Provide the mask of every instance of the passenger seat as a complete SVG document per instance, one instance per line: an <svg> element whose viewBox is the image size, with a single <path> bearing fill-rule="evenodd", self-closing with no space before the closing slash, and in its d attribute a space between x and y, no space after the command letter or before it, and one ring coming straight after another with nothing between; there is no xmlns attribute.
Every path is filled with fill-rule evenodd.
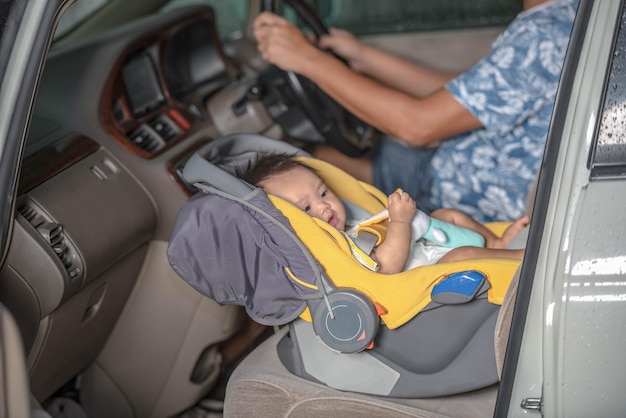
<svg viewBox="0 0 626 418"><path fill-rule="evenodd" d="M8 310L0 303L0 418L51 418L49 414L42 408L30 393L28 383L22 339L14 319Z"/></svg>

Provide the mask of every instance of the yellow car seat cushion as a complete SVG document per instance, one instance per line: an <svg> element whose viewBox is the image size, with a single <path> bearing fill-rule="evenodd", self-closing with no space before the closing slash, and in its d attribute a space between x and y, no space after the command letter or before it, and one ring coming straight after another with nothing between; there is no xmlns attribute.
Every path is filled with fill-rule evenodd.
<svg viewBox="0 0 626 418"><path fill-rule="evenodd" d="M485 274L491 285L488 295L490 302L500 305L508 288L508 284L520 262L513 260L496 260L492 259L463 261L425 266L392 275L381 274L369 270L360 264L352 255L348 244L340 231L321 220L311 217L295 206L275 196L270 196L270 200L289 220L299 238L311 253L321 264L325 273L336 286L358 289L385 308L388 312L381 317L388 328L395 329L411 319L431 302L430 294L434 285L448 274L464 270L478 270ZM301 317L310 321L310 314L306 311Z"/></svg>

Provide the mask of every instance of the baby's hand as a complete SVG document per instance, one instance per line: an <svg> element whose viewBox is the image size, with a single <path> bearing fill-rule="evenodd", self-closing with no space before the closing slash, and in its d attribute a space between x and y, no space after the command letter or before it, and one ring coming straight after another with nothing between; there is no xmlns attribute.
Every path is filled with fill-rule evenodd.
<svg viewBox="0 0 626 418"><path fill-rule="evenodd" d="M392 222L403 222L410 223L415 215L417 209L415 202L408 193L399 190L389 195L388 200L389 220Z"/></svg>

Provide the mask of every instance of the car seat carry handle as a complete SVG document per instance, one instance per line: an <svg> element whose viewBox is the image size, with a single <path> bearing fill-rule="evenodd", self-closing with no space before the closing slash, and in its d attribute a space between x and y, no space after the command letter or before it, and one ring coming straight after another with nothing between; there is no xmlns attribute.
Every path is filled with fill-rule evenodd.
<svg viewBox="0 0 626 418"><path fill-rule="evenodd" d="M255 189L253 186L238 178L234 174L237 167L245 166L248 161L252 161L259 153L285 153L311 157L308 153L286 142L255 134L231 134L219 138L207 144L193 154L186 163L182 173L183 179L188 183L194 185L201 183L210 185L215 188L229 193L240 198L245 196Z"/></svg>
<svg viewBox="0 0 626 418"><path fill-rule="evenodd" d="M240 198L244 197L254 190L252 186L242 180L210 163L199 153L194 153L189 159L185 166L182 174L186 182L197 186L200 184L210 185L220 190L224 190L233 195Z"/></svg>
<svg viewBox="0 0 626 418"><path fill-rule="evenodd" d="M324 289L324 297L320 299L308 299L307 304L310 311L314 332L326 346L335 351L342 353L356 353L371 347L379 329L380 321L379 315L372 301L362 293L357 290L349 288L336 288L322 273L321 278Z"/></svg>

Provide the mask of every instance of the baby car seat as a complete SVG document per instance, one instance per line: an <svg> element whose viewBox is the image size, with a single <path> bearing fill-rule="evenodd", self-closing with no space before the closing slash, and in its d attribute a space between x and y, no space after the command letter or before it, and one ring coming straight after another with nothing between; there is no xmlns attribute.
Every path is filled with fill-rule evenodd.
<svg viewBox="0 0 626 418"><path fill-rule="evenodd" d="M235 168L247 164L259 153L285 152L294 154L316 169L325 182L346 204L348 210L374 214L385 208L387 197L378 190L288 144L258 135L234 134L215 140L198 151L188 160L183 171L185 180L200 190L181 208L168 248L168 258L174 270L195 289L221 304L241 304L253 319L262 324L272 326L289 324L289 331L278 345L278 354L285 367L295 375L342 390L392 397L432 397L461 393L491 385L498 381L494 349L494 328L500 304L519 261L487 259L429 265L388 276L369 270L355 260L343 235L325 222L311 217L293 205L248 184L233 175ZM486 225L500 232L505 224Z"/></svg>

